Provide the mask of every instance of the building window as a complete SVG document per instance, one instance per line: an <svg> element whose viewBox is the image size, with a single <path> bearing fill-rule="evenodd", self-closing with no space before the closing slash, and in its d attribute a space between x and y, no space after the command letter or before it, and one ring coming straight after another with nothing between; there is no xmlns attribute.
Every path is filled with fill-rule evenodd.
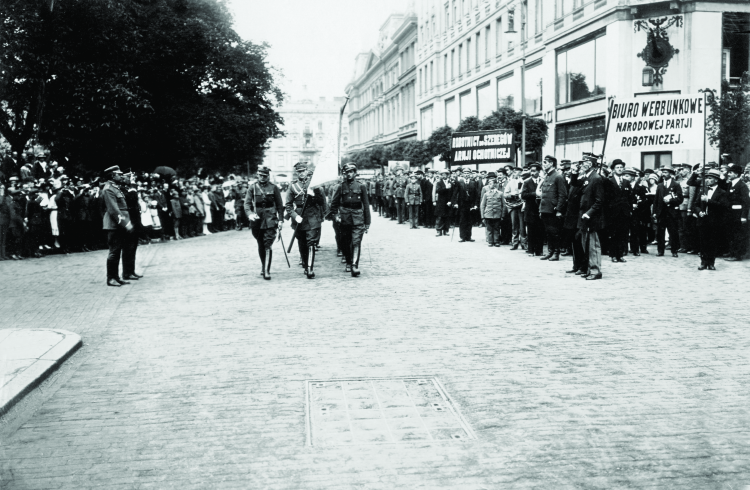
<svg viewBox="0 0 750 490"><path fill-rule="evenodd" d="M568 124L558 124L555 129L555 155L559 158L565 158L573 160L579 160L582 156L582 152L592 152L599 155L603 147L605 128L605 119L604 117L591 120Z"/></svg>
<svg viewBox="0 0 750 490"><path fill-rule="evenodd" d="M499 56L503 51L504 46L503 45L503 31L502 16L496 20L495 26L496 40L495 38L496 44L496 56Z"/></svg>
<svg viewBox="0 0 750 490"><path fill-rule="evenodd" d="M542 112L542 67L541 63L533 67L526 69L525 78L525 84L526 112L530 114L534 114Z"/></svg>
<svg viewBox="0 0 750 490"><path fill-rule="evenodd" d="M515 89L513 73L512 72L497 79L497 94L498 100L497 107L500 108L507 107L513 109L515 108Z"/></svg>
<svg viewBox="0 0 750 490"><path fill-rule="evenodd" d="M490 37L490 27L489 25L485 28L484 43L484 51L485 59L484 57L485 62L490 60L490 47L489 43Z"/></svg>
<svg viewBox="0 0 750 490"><path fill-rule="evenodd" d="M448 67L448 56L446 53L444 56L444 66L443 83L447 84L448 80L448 72L449 74Z"/></svg>
<svg viewBox="0 0 750 490"><path fill-rule="evenodd" d="M543 29L543 17L542 0L534 0L534 16L535 34L541 34Z"/></svg>
<svg viewBox="0 0 750 490"><path fill-rule="evenodd" d="M557 54L557 104L563 104L601 95L605 95L605 58L604 35Z"/></svg>
<svg viewBox="0 0 750 490"><path fill-rule="evenodd" d="M451 74L451 80L455 79L456 72L455 53L455 49L451 49L451 71L450 76Z"/></svg>
<svg viewBox="0 0 750 490"><path fill-rule="evenodd" d="M446 4L445 7L445 27L444 31L448 29L447 28L450 24L450 9L448 4Z"/></svg>
<svg viewBox="0 0 750 490"><path fill-rule="evenodd" d="M491 90L490 82L489 82L477 87L476 91L477 107L477 117L482 119L491 114L494 109Z"/></svg>
<svg viewBox="0 0 750 490"><path fill-rule="evenodd" d="M462 120L470 116L476 116L476 112L473 101L471 97L471 92L472 91L468 90L459 95L459 119Z"/></svg>
<svg viewBox="0 0 750 490"><path fill-rule="evenodd" d="M641 154L641 170L651 169L655 170L667 165L671 166L672 162L672 152L653 152L649 153L645 152Z"/></svg>
<svg viewBox="0 0 750 490"><path fill-rule="evenodd" d="M459 76L463 74L463 68L464 68L462 63L463 57L463 46L462 44L457 48L459 48L458 53L458 72Z"/></svg>
<svg viewBox="0 0 750 490"><path fill-rule="evenodd" d="M458 124L458 114L455 97L451 97L451 98L445 101L445 124L453 128L456 128Z"/></svg>
<svg viewBox="0 0 750 490"><path fill-rule="evenodd" d="M508 22L507 27L508 25L507 30L509 32L515 32L514 22L515 12L514 10L509 10L507 14L507 20Z"/></svg>
<svg viewBox="0 0 750 490"><path fill-rule="evenodd" d="M474 46L475 46L475 67L479 67L480 63L481 37L481 31L476 33L476 38Z"/></svg>
<svg viewBox="0 0 750 490"><path fill-rule="evenodd" d="M432 131L433 127L433 107L432 105L428 107L421 110L421 134L420 138L425 139L429 137Z"/></svg>

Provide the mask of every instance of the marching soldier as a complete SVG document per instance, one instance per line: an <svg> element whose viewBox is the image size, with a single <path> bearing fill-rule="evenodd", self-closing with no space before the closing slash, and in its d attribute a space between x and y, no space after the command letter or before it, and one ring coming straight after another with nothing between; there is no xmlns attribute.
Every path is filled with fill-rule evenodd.
<svg viewBox="0 0 750 490"><path fill-rule="evenodd" d="M117 185L127 185L127 181L118 166L108 167L104 172L106 180L102 193L102 197L106 210L103 219L103 228L107 233L107 240L109 248L109 253L107 259L107 286L118 287L125 284L131 284L127 281L121 280L119 274L119 265L122 252L129 235L134 232L124 195Z"/></svg>
<svg viewBox="0 0 750 490"><path fill-rule="evenodd" d="M271 279L270 273L272 258L272 246L277 235L283 227L283 217L284 207L279 188L270 182L270 168L261 166L258 170L258 181L250 186L245 196L244 209L251 222L251 231L258 244L258 251L262 264L261 275L267 280Z"/></svg>
<svg viewBox="0 0 750 490"><path fill-rule="evenodd" d="M361 244L363 236L369 229L371 221L368 198L365 185L356 180L357 170L356 165L349 163L343 167L345 179L336 191L331 204L331 211L336 221L340 224L341 246L346 259L346 272L351 272L352 278L360 275L358 268Z"/></svg>
<svg viewBox="0 0 750 490"><path fill-rule="evenodd" d="M717 185L722 176L718 170L712 169L705 174L706 185L698 187L699 198L694 200L692 212L697 221L696 225L699 235L701 264L697 270L715 270L715 260L717 253L717 237L730 205L728 193Z"/></svg>
<svg viewBox="0 0 750 490"><path fill-rule="evenodd" d="M326 204L325 196L320 188L310 189L309 184L312 173L298 164L296 167L299 180L291 185L287 193L286 202L286 214L292 218L292 227L295 231L299 250L302 260L305 274L310 280L315 277L314 269L315 253L315 248L320 239L321 225Z"/></svg>

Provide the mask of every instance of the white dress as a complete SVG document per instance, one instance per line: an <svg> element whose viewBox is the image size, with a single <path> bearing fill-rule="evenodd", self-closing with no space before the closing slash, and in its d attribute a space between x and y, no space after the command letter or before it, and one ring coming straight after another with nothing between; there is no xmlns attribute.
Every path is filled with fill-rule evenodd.
<svg viewBox="0 0 750 490"><path fill-rule="evenodd" d="M201 194L203 200L205 213L204 220L204 224L211 224L212 222L211 206L211 202L206 191Z"/></svg>
<svg viewBox="0 0 750 490"><path fill-rule="evenodd" d="M59 237L58 216L58 208L56 202L56 195L50 195L48 209L52 210L51 211L50 216L50 220L52 236Z"/></svg>

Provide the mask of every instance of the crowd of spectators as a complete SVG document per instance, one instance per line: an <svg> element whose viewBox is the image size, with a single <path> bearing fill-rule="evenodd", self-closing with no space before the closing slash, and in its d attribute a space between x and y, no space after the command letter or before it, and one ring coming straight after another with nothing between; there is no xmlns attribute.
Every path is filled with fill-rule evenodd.
<svg viewBox="0 0 750 490"><path fill-rule="evenodd" d="M63 166L49 160L48 152L40 151L24 155L22 164L6 155L0 168L0 260L38 258L49 254L83 252L107 248L106 235L102 230L105 209L101 194L104 181L98 176L87 178L69 175ZM129 173L129 188L123 189L132 221L141 244L161 241L178 240L230 230L241 230L249 225L243 206L243 199L248 183L235 175L184 179L172 174Z"/></svg>
<svg viewBox="0 0 750 490"><path fill-rule="evenodd" d="M542 252L541 245L559 240L560 256L572 255L579 215L578 202L571 191L573 182L582 162L558 161L551 157L551 167L542 169L542 163L532 163L523 168L509 164L494 171L480 171L456 166L448 170L413 170L406 176L401 168L367 181L372 208L381 216L416 229L420 227L436 228L438 237L447 235L449 228L461 225L463 212L471 226L486 228L486 241L489 246L509 245L514 249L522 248L532 255L554 258L554 251ZM695 206L704 166L683 164L667 169L636 169L618 161L620 165L602 166L597 170L606 180L602 230L598 234L601 239L602 253L622 262L622 255L649 253L647 246L656 244L659 255L667 246L675 257L678 253L699 254L700 247ZM738 188L734 204L722 216L717 238L718 255L729 260L740 260L748 257L749 243L747 203L750 199L747 189L750 182L750 163L745 168L732 164L719 164L712 162L705 167L720 172L719 185L731 195ZM549 172L557 172L564 178L566 201L564 208L559 210L560 229L557 233L543 222L544 210L540 209L542 184ZM681 199L670 198L670 213L662 215L661 196L657 199L658 186L668 180L679 184ZM627 197L621 198L616 186L625 182L628 190ZM465 200L454 193L459 184L468 192ZM468 233L461 231L460 241L474 241ZM532 195L523 191L529 188L535 189Z"/></svg>

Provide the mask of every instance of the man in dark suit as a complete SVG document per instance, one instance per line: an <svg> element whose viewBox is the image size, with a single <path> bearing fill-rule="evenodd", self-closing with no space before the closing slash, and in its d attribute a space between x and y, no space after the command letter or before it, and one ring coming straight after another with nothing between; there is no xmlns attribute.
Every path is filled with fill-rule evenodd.
<svg viewBox="0 0 750 490"><path fill-rule="evenodd" d="M728 229L728 236L731 237L730 242L730 257L726 258L727 261L741 261L746 252L748 225L748 220L750 217L750 196L747 184L742 179L742 166L735 164L730 164L727 169L728 192L729 200L731 207L727 221Z"/></svg>
<svg viewBox="0 0 750 490"><path fill-rule="evenodd" d="M470 169L467 168L463 170L463 177L459 179L454 187L454 191L451 200L453 203L454 208L458 208L459 216L459 224L460 238L459 242L475 242L472 238L472 218L471 211L478 208L479 204L479 196L476 189L476 185L472 182Z"/></svg>
<svg viewBox="0 0 750 490"><path fill-rule="evenodd" d="M632 190L629 178L624 175L625 166L621 159L616 159L611 163L612 174L608 179L607 184L609 189L607 207L609 211L608 216L608 228L610 233L609 248L608 252L612 262L627 262L623 257L627 254L628 246L628 233L632 210Z"/></svg>
<svg viewBox="0 0 750 490"><path fill-rule="evenodd" d="M436 220L435 228L438 236L445 236L449 235L450 227L450 212L453 189L449 179L450 172L448 168L440 171L440 179L435 184L435 203L434 213Z"/></svg>
<svg viewBox="0 0 750 490"><path fill-rule="evenodd" d="M682 189L680 184L674 178L675 172L671 165L665 165L660 168L663 180L658 184L654 198L653 213L653 217L657 224L657 256L663 256L665 249L665 231L668 231L671 251L673 257L678 257L678 251L680 247L678 234L680 213L679 206L683 199Z"/></svg>
<svg viewBox="0 0 750 490"><path fill-rule="evenodd" d="M588 266L587 273L581 276L588 280L597 280L602 278L601 265L601 245L598 234L604 227L604 208L605 204L604 179L594 169L592 159L585 159L582 166L582 185L578 226L581 235L583 247L588 256Z"/></svg>
<svg viewBox="0 0 750 490"><path fill-rule="evenodd" d="M723 222L726 211L731 208L728 193L717 185L722 175L718 170L712 169L705 174L706 185L698 188L700 198L694 200L692 212L697 220L697 228L699 232L701 264L697 269L701 270L715 270L715 260L717 252L717 246L718 230Z"/></svg>
<svg viewBox="0 0 750 490"><path fill-rule="evenodd" d="M563 214L566 210L567 192L567 184L564 177L556 168L557 160L551 156L545 156L542 166L545 175L541 185L540 217L544 225L547 239L548 253L541 260L559 261Z"/></svg>
<svg viewBox="0 0 750 490"><path fill-rule="evenodd" d="M46 180L52 177L52 170L48 164L46 155L43 152L36 156L36 160L33 164L32 174L37 181L42 178Z"/></svg>
<svg viewBox="0 0 750 490"><path fill-rule="evenodd" d="M433 226L433 200L432 202L433 185L431 181L425 176L420 169L416 173L422 191L423 201L421 205L422 211L421 213L423 226L430 228Z"/></svg>
<svg viewBox="0 0 750 490"><path fill-rule="evenodd" d="M529 165L530 177L524 181L521 193L521 197L525 204L524 209L524 221L527 228L528 248L527 253L532 256L543 256L544 226L539 213L541 198L541 185L542 181L539 175L542 166L537 163L533 163Z"/></svg>
<svg viewBox="0 0 750 490"><path fill-rule="evenodd" d="M588 267L588 261L582 244L582 240L578 232L578 223L583 181L579 176L582 162L571 163L568 186L568 198L566 204L566 211L564 217L564 245L572 247L573 265L572 269L565 272L579 275L586 274Z"/></svg>

